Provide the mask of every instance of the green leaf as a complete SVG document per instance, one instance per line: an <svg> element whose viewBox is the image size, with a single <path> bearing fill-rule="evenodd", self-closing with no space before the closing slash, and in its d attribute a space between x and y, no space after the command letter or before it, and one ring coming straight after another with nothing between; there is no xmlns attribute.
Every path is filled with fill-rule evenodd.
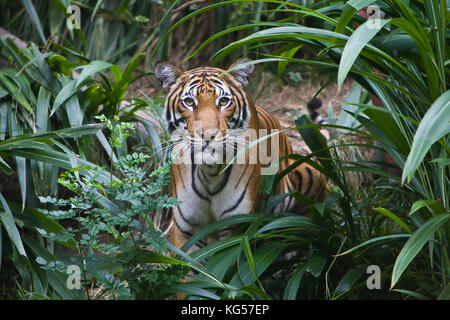
<svg viewBox="0 0 450 320"><path fill-rule="evenodd" d="M74 95L68 99L65 104L67 115L71 126L74 127L81 126L84 118L83 111L81 110L77 95Z"/></svg>
<svg viewBox="0 0 450 320"><path fill-rule="evenodd" d="M220 281L217 277L206 270L197 261L193 259L188 255L179 249L170 244L167 244L167 248L178 255L186 259L189 263L184 262L180 260L174 258L170 258L176 260L172 262L163 262L165 263L176 264L180 264L197 271L211 280L213 284L214 284L221 288L231 291L235 290L234 287L227 285ZM155 256L154 251L149 254Z"/></svg>
<svg viewBox="0 0 450 320"><path fill-rule="evenodd" d="M26 228L35 231L39 229L42 231L49 233L61 233L64 229L58 222L50 218L46 215L40 211L34 208L27 206L22 212L21 206L17 203L11 202L8 204L11 210L17 213L17 218L24 222L24 228ZM73 238L64 242L60 242L63 244L76 251L76 243Z"/></svg>
<svg viewBox="0 0 450 320"><path fill-rule="evenodd" d="M447 285L442 291L438 297L437 300L450 300L450 283L447 284Z"/></svg>
<svg viewBox="0 0 450 320"><path fill-rule="evenodd" d="M333 298L336 298L352 288L353 286L361 277L366 271L366 266L358 266L356 267L351 269L342 277L337 286L333 295Z"/></svg>
<svg viewBox="0 0 450 320"><path fill-rule="evenodd" d="M450 219L450 213L442 214L435 216L422 225L411 237L404 245L395 262L392 275L391 284L391 290L398 281L405 270L410 263L417 255L421 250L426 243L432 238L434 234L444 223Z"/></svg>
<svg viewBox="0 0 450 320"><path fill-rule="evenodd" d="M5 70L0 70L0 82L2 83L5 88L18 103L24 107L28 112L33 113L33 110L29 102L25 97L21 91L17 83L18 82L13 82L7 78L8 76L9 75L5 74Z"/></svg>
<svg viewBox="0 0 450 320"><path fill-rule="evenodd" d="M185 243L182 248L183 251L186 251L199 240L214 232L218 230L224 229L232 225L237 224L241 224L251 222L253 222L257 220L259 216L255 214L252 215L245 214L241 215L237 215L220 220L209 225L200 230Z"/></svg>
<svg viewBox="0 0 450 320"><path fill-rule="evenodd" d="M14 158L16 163L18 177L22 200L23 208L25 204L27 192L27 183L26 179L27 173L26 159L24 158L15 156ZM17 136L22 133L22 128L18 125L15 112L14 114L11 109L8 114L8 118L9 129L12 137L4 141L0 142L3 145L9 141L13 140L14 141Z"/></svg>
<svg viewBox="0 0 450 320"><path fill-rule="evenodd" d="M137 249L135 258L138 263L159 263L177 265L186 265L186 263L180 260L173 258L169 256L163 255L153 251L145 250L138 250Z"/></svg>
<svg viewBox="0 0 450 320"><path fill-rule="evenodd" d="M222 250L218 252L209 258L205 266L205 268L215 275L218 279L223 280L223 278L226 274L229 269L235 264L238 258L242 251L239 246L235 246L227 249ZM201 275L202 280L206 276Z"/></svg>
<svg viewBox="0 0 450 320"><path fill-rule="evenodd" d="M429 300L431 299L423 295L416 292L410 291L411 290L396 289L391 290L394 291L402 293L416 298L420 300Z"/></svg>
<svg viewBox="0 0 450 320"><path fill-rule="evenodd" d="M38 143L44 142L47 143L53 143L49 139L62 138L72 138L95 133L105 127L103 124L97 123L99 124L89 124L76 127L52 131L47 132L38 134L23 134L19 135L15 134L10 138L6 140L0 141L0 151L8 152L12 152L13 149L31 148L39 145Z"/></svg>
<svg viewBox="0 0 450 320"><path fill-rule="evenodd" d="M281 243L269 243L266 245L262 246L257 249L253 255L254 259L254 263L256 267L256 274L258 278L272 263L287 246L287 244ZM255 278L251 269L248 262L246 262L241 266L239 268L239 276L237 273L230 282L230 285L235 286L239 286L241 283L244 287L253 283Z"/></svg>
<svg viewBox="0 0 450 320"><path fill-rule="evenodd" d="M337 124L346 127L356 128L360 126L360 123L356 120L357 119L350 114L355 113L359 107L351 104L357 104L360 102L362 91L362 87L355 81L350 91L347 95L344 103L342 104L342 108L338 118ZM345 130L338 130L339 133L346 132Z"/></svg>
<svg viewBox="0 0 450 320"><path fill-rule="evenodd" d="M345 4L351 6L355 9L359 11L360 10L370 5L377 0L350 0Z"/></svg>
<svg viewBox="0 0 450 320"><path fill-rule="evenodd" d="M405 222L404 222L398 217L393 213L387 209L383 208L375 208L373 209L380 213L396 222L399 225L406 231L411 234L413 233L411 229L407 226Z"/></svg>
<svg viewBox="0 0 450 320"><path fill-rule="evenodd" d="M3 88L4 87L0 85L0 99L8 95L8 91L7 91Z"/></svg>
<svg viewBox="0 0 450 320"><path fill-rule="evenodd" d="M75 79L66 83L56 97L50 114L50 117L54 114L57 109L71 97L76 93L76 86L77 80Z"/></svg>
<svg viewBox="0 0 450 320"><path fill-rule="evenodd" d="M97 11L103 2L103 0L97 0L97 2L91 15L90 20L93 21L95 14L96 16Z"/></svg>
<svg viewBox="0 0 450 320"><path fill-rule="evenodd" d="M265 292L263 287L259 279L257 274L256 267L253 255L251 250L249 240L248 238L245 234L242 238L241 242L241 246L243 249L247 262L254 277L262 291Z"/></svg>
<svg viewBox="0 0 450 320"><path fill-rule="evenodd" d="M232 71L243 67L245 66L258 64L261 63L271 62L275 62L280 61L278 62L285 61L285 60L281 58L266 58L262 59L259 59L253 60L246 62L241 63L229 69L221 74L221 75Z"/></svg>
<svg viewBox="0 0 450 320"><path fill-rule="evenodd" d="M299 216L295 215L297 216L292 216L282 217L268 223L260 229L258 230L258 234L272 230L276 229L291 228L303 228L306 230L316 232L324 229L314 222L313 222L311 218Z"/></svg>
<svg viewBox="0 0 450 320"><path fill-rule="evenodd" d="M43 44L46 44L46 38L44 35L43 28L39 17L33 4L31 0L21 0L22 3L30 18L32 22L35 26L41 39Z"/></svg>
<svg viewBox="0 0 450 320"><path fill-rule="evenodd" d="M48 281L50 285L62 299L67 300L78 300L82 298L85 298L83 290L74 290L68 289L67 284L67 274L62 273L55 271L49 270L45 273L47 273ZM42 246L40 242L26 235L24 237L24 242L27 246L33 252L36 257L40 257L47 261L56 261L59 259L55 256L44 247Z"/></svg>
<svg viewBox="0 0 450 320"><path fill-rule="evenodd" d="M7 132L8 114L12 109L12 102L6 103L7 102L3 102L1 103L0 104L0 142L5 139L6 133Z"/></svg>
<svg viewBox="0 0 450 320"><path fill-rule="evenodd" d="M450 158L436 158L431 161L431 163L436 163L441 167L443 168L447 166L450 166Z"/></svg>
<svg viewBox="0 0 450 320"><path fill-rule="evenodd" d="M43 87L42 86L39 90L39 91L36 110L36 123L37 131L38 133L42 133L47 131L48 123L48 119L49 119L48 115L51 92Z"/></svg>
<svg viewBox="0 0 450 320"><path fill-rule="evenodd" d="M391 20L372 19L370 19L364 23L356 29L347 42L344 48L341 58L339 66L338 75L338 85L341 86L345 79L352 66L357 58L359 54L370 40L381 30L384 25ZM374 28L374 20L378 23L379 21L379 27Z"/></svg>
<svg viewBox="0 0 450 320"><path fill-rule="evenodd" d="M304 44L300 44L300 45L293 43L295 44L289 44L282 48L279 49L282 51L279 55L283 57L292 58L296 53L296 52L304 46ZM290 62L286 61L281 61L278 63L277 70L277 76L281 76L287 66L287 64Z"/></svg>
<svg viewBox="0 0 450 320"><path fill-rule="evenodd" d="M423 200L419 200L415 202L414 202L408 215L410 216L422 208L429 205L434 201L432 200L425 200L421 199Z"/></svg>
<svg viewBox="0 0 450 320"><path fill-rule="evenodd" d="M230 247L237 246L242 242L241 237L237 236L236 237L232 237L230 238L224 239L214 242L211 244L192 253L191 257L197 261L201 261L213 255L214 254L223 250Z"/></svg>
<svg viewBox="0 0 450 320"><path fill-rule="evenodd" d="M104 61L98 60L94 60L90 62L90 63L78 68L82 68L82 72L77 80L75 88L79 88L82 83L89 77L94 74L103 70L109 68L113 66L113 64Z"/></svg>
<svg viewBox="0 0 450 320"><path fill-rule="evenodd" d="M44 61L45 59L54 55L54 53L50 53L42 54L39 53L39 54L30 60L17 72L16 76L18 76L28 67L36 63Z"/></svg>
<svg viewBox="0 0 450 320"><path fill-rule="evenodd" d="M346 251L336 255L334 256L340 256L348 254L358 249L373 243L386 240L394 240L400 238L408 238L411 236L408 234L395 234L393 235L382 236L374 238L373 238L363 242L356 246Z"/></svg>
<svg viewBox="0 0 450 320"><path fill-rule="evenodd" d="M354 6L347 4L346 4L342 10L334 30L337 34L343 32L346 27L351 20L357 12L359 9L354 7Z"/></svg>
<svg viewBox="0 0 450 320"><path fill-rule="evenodd" d="M220 297L213 293L198 286L194 283L190 282L191 283L180 283L170 287L164 290L164 292L176 294L174 293L184 293L191 296L196 296L214 300L218 300L221 298Z"/></svg>
<svg viewBox="0 0 450 320"><path fill-rule="evenodd" d="M391 145L396 147L401 153L406 155L408 151L408 143L399 126L392 114L376 109L368 108L362 111L372 122L375 126L375 128L371 127L370 123L368 119L364 119L361 115L356 118L380 141ZM377 130L382 131L377 133Z"/></svg>
<svg viewBox="0 0 450 320"><path fill-rule="evenodd" d="M9 175L10 173L11 175L12 170L8 163L5 162L1 156L0 158L0 169L4 172Z"/></svg>
<svg viewBox="0 0 450 320"><path fill-rule="evenodd" d="M306 270L311 273L315 278L319 277L323 270L326 264L329 257L329 255L321 251L320 251L313 253L309 260L307 264L307 268Z"/></svg>
<svg viewBox="0 0 450 320"><path fill-rule="evenodd" d="M286 287L284 294L284 300L296 300L300 284L300 283L305 272L307 267L307 265L303 265L303 266L296 270L296 272L292 275L287 284Z"/></svg>
<svg viewBox="0 0 450 320"><path fill-rule="evenodd" d="M403 183L407 178L409 182L419 166L428 151L434 143L449 133L450 133L450 90L447 90L434 102L425 114L416 131L411 149L403 169L402 178Z"/></svg>
<svg viewBox="0 0 450 320"><path fill-rule="evenodd" d="M5 199L0 192L0 204L4 211L0 211L0 219L11 241L17 249L20 254L27 257L22 241L21 237L15 223L13 215Z"/></svg>

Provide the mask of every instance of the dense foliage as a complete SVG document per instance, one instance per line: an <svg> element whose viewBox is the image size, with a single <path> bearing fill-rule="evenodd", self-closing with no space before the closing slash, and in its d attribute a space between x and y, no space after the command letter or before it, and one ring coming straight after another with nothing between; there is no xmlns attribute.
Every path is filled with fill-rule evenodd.
<svg viewBox="0 0 450 320"><path fill-rule="evenodd" d="M449 158L450 146L449 34L450 6L446 0L254 1L72 1L80 10L80 30L67 27L69 1L24 1L0 3L0 181L0 297L31 299L169 299L177 292L186 292L190 298L327 299L450 299L450 209ZM312 216L304 217L290 213L266 214L282 198L270 197L253 215L232 217L212 224L192 237L180 251L170 245L169 209L179 201L166 195L170 161L163 154L168 143L160 117L163 95L140 98L130 95L135 82L151 75L152 64L156 59L167 59L182 66L210 63L220 65L245 54L284 82L296 82L304 73L327 75L325 85L350 78L355 82L338 116L329 111L329 127L333 138L328 145L306 115L296 117L296 128L313 153L309 156L290 155L298 164L307 161L329 177L331 194L323 203L312 204ZM242 225L242 232L186 255L186 251L204 236L233 225ZM81 288L69 288L67 278L73 264L81 270ZM380 284L370 291L367 282L374 265L380 269ZM269 192L281 176L265 178L260 192ZM25 47L4 35L4 28L29 44ZM377 159L358 156L363 149L378 153ZM189 270L193 270L191 282L179 283Z"/></svg>

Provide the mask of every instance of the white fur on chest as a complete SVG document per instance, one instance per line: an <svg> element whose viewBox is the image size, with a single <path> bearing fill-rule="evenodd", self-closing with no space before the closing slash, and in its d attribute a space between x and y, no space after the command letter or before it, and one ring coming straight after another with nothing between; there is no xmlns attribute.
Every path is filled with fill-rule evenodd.
<svg viewBox="0 0 450 320"><path fill-rule="evenodd" d="M237 214L243 214L250 213L252 206L245 193L250 191L245 189L246 183L241 183L237 187L237 183L243 174L244 166L235 164L230 168L229 172L224 172L216 175L212 174L210 169L206 167L202 168L197 166L193 173L193 166L186 166L183 177L183 184L177 182L177 196L182 202L175 211L175 218L177 223L182 230L190 232L194 232L203 227L215 221Z"/></svg>

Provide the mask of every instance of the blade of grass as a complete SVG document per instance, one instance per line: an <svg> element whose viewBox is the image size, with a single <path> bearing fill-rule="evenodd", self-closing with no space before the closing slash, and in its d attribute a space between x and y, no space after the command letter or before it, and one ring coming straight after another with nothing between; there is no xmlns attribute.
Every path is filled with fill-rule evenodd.
<svg viewBox="0 0 450 320"><path fill-rule="evenodd" d="M14 220L14 217L11 210L2 194L0 192L0 204L4 210L0 212L0 219L11 241L17 249L22 256L27 257L24 246L23 245L22 240Z"/></svg>
<svg viewBox="0 0 450 320"><path fill-rule="evenodd" d="M403 183L406 180L410 181L426 154L434 143L449 133L450 133L450 89L441 95L431 106L421 121L414 136L414 138L412 146L405 164L403 168L402 179Z"/></svg>
<svg viewBox="0 0 450 320"><path fill-rule="evenodd" d="M33 4L31 0L21 0L22 3L30 18L32 22L35 26L41 39L43 44L45 45L46 43L46 39L41 22L34 5Z"/></svg>
<svg viewBox="0 0 450 320"><path fill-rule="evenodd" d="M396 222L399 225L406 231L410 234L412 234L413 233L411 229L407 226L405 222L403 222L400 218L390 211L384 208L375 208L373 209L380 213Z"/></svg>
<svg viewBox="0 0 450 320"><path fill-rule="evenodd" d="M411 237L405 244L396 259L393 270L392 274L391 285L391 290L399 280L401 276L410 263L419 253L422 249L425 244L431 239L436 231L446 222L450 219L450 213L442 214L435 216L426 222L417 230L414 233Z"/></svg>
<svg viewBox="0 0 450 320"><path fill-rule="evenodd" d="M338 86L340 87L343 83L354 62L357 58L359 54L370 41L390 20L385 20L377 19L377 22L379 22L379 27L375 28L374 29L372 19L370 19L357 28L348 40L344 48L341 58L339 66L338 75Z"/></svg>

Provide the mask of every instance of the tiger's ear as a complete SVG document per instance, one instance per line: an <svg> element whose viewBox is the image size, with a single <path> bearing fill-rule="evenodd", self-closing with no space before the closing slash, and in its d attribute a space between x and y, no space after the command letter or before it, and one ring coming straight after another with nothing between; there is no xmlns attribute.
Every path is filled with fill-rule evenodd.
<svg viewBox="0 0 450 320"><path fill-rule="evenodd" d="M244 64L246 63L251 62L251 60L247 58L240 58L231 65L228 70L229 70L229 74L243 87L245 87L248 83L248 78L252 73L254 70L254 65L252 64Z"/></svg>
<svg viewBox="0 0 450 320"><path fill-rule="evenodd" d="M161 81L162 83L163 88L167 90L175 83L177 79L182 73L182 71L178 68L170 63L162 61L160 61L155 64L154 71L154 73L157 79Z"/></svg>

